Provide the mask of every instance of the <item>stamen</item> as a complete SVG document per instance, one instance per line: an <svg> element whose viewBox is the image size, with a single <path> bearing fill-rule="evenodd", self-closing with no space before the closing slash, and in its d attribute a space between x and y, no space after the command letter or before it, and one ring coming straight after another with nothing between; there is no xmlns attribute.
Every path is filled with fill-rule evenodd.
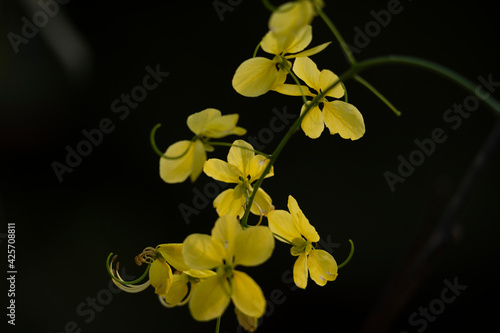
<svg viewBox="0 0 500 333"><path fill-rule="evenodd" d="M141 254L140 254L135 257L135 261L138 266L140 266L144 263L149 264L153 262L156 258L156 252L154 248L152 247L146 247Z"/></svg>
<svg viewBox="0 0 500 333"><path fill-rule="evenodd" d="M224 248L227 249L228 247L228 245L229 241L227 240L225 240L224 244Z"/></svg>

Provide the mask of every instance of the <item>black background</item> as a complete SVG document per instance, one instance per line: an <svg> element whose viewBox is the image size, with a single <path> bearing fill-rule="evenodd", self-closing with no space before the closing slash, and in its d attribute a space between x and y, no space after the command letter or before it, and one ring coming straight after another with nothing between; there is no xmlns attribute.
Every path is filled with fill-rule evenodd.
<svg viewBox="0 0 500 333"><path fill-rule="evenodd" d="M158 176L158 158L149 146L149 132L155 124L162 123L156 139L162 150L174 142L192 137L185 123L186 116L212 106L225 114L240 113L240 124L252 136L268 126L275 108L297 114L301 105L300 98L269 93L256 99L240 96L232 89L231 80L237 66L252 55L253 50L267 30L268 10L258 1L243 0L219 16L212 2L93 2L73 1L61 6L61 12L15 53L6 35L11 31L20 35L24 16L30 18L30 12L19 2L0 2L2 41L0 45L0 217L4 236L7 223L16 223L16 326L9 331L64 332L67 322L75 322L81 332L190 331L214 331L215 322L199 323L191 318L187 307L164 309L151 288L139 294L116 293L97 311L89 311L88 300L109 295L105 259L110 252L118 253L128 275L138 276L143 270L135 266L132 258L147 246L181 241L192 232L209 233L217 214L208 206L185 221L179 210L179 204L193 205L194 189L202 191L211 180L203 174L196 183L166 185ZM363 114L367 130L363 139L353 142L325 133L314 141L297 132L276 163L274 176L263 184L278 209L285 209L288 195L293 195L322 238L338 245L332 254L341 263L349 252L348 238L354 241L357 249L351 263L340 271L338 279L322 288L310 281L306 291L294 290L286 272L294 265L287 246L279 243L271 260L256 268L242 268L260 284L266 297L278 292L284 301L269 308L258 332L290 331L359 332L388 287L394 286L394 273L403 266L412 245L428 225L432 225L449 200L496 122L493 112L483 104L454 131L443 119L443 114L456 103L461 104L470 93L427 71L403 67L383 67L362 73L404 113L398 118L381 102L356 82L346 82L350 100ZM423 326L411 326L408 317L440 296L446 278L469 287L426 327L426 332L482 331L496 323L498 289L499 221L498 194L500 161L497 147L474 183L473 191L457 217L456 239L430 261L415 294L400 307L390 326L390 332L415 332ZM483 1L437 2L401 0L403 10L356 54L358 60L388 54L412 55L442 63L478 83L478 76L500 81L497 12ZM326 1L325 11L353 46L356 30L374 19L370 11L386 9L388 1ZM393 194L383 176L386 171L397 173L399 154L406 158L417 148L414 141L429 138L435 128L442 128L448 138L402 183L397 183ZM115 127L60 183L51 165L55 161L64 163L67 145L74 148L85 138L81 131L97 128L103 118L109 118ZM146 66L157 67L171 74L122 120L110 104L142 83ZM70 23L82 48L72 58L78 66L71 72L50 46L50 30L56 20ZM314 59L320 69L327 68L339 74L349 68L336 41ZM318 17L313 23L313 46L335 39ZM222 318L221 332L237 331L232 304ZM2 271L7 271L7 239L2 238ZM264 149L271 153L285 132L280 132ZM210 157L225 158L228 149L218 148ZM8 286L4 282L3 303L6 307ZM67 25L54 27L68 32ZM367 332L381 331L372 325Z"/></svg>

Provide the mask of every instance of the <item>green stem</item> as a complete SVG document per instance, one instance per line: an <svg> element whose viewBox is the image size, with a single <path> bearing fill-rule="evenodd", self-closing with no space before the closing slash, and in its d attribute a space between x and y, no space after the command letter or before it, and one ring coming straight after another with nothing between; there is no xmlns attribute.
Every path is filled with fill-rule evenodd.
<svg viewBox="0 0 500 333"><path fill-rule="evenodd" d="M224 142L214 142L208 141L207 144L210 145L217 146L236 147L238 148L252 151L257 154L262 155L267 158L271 158L269 157L271 156L263 152L250 148L244 146L238 145L233 144Z"/></svg>
<svg viewBox="0 0 500 333"><path fill-rule="evenodd" d="M346 260L339 265L338 264L338 269L342 268L343 267L348 264L352 257L353 257L354 251L354 245L351 239L349 239L349 241L351 245L351 249L349 254Z"/></svg>
<svg viewBox="0 0 500 333"><path fill-rule="evenodd" d="M304 104L308 103L307 102L307 100L306 96L303 91L302 87L298 78L293 72L291 68L290 69L287 63L288 60L283 57L282 58L282 62L281 64L284 68L291 76L297 85L301 94Z"/></svg>
<svg viewBox="0 0 500 333"><path fill-rule="evenodd" d="M158 155L162 158L169 159L173 160L178 159L186 155L188 152L190 148L192 143L196 137L196 135L191 141L191 142L185 151L181 154L180 155L171 157L172 156L166 156L157 146L155 140L155 136L157 129L162 126L159 122L158 124L154 126L150 133L150 143L153 149L156 153Z"/></svg>
<svg viewBox="0 0 500 333"><path fill-rule="evenodd" d="M262 43L259 43L256 47L255 49L252 57L255 58L257 53L260 48L260 44Z"/></svg>
<svg viewBox="0 0 500 333"><path fill-rule="evenodd" d="M397 116L401 116L401 112L397 110L397 108L383 95L373 86L368 82L364 79L358 75L355 75L354 78L357 81L362 84L367 88L391 109Z"/></svg>
<svg viewBox="0 0 500 333"><path fill-rule="evenodd" d="M268 0L262 0L263 3L265 7L269 10L273 12L277 10L277 8L271 4Z"/></svg>
<svg viewBox="0 0 500 333"><path fill-rule="evenodd" d="M282 240L287 243L291 245L293 245L292 243L283 237L275 233L273 233L274 236L281 239Z"/></svg>
<svg viewBox="0 0 500 333"><path fill-rule="evenodd" d="M331 84L328 88L321 92L309 103L307 103L305 108L301 115L296 119L272 154L270 160L259 179L255 183L241 223L243 227L248 227L247 222L251 207L257 191L260 186L286 144L292 136L298 129L303 119L312 107L316 105L326 94L338 84L354 77L360 72L375 67L391 65L404 65L422 68L440 75L455 83L471 93L475 95L476 84L452 70L433 62L413 57L403 56L385 56L366 60L352 65L352 67L342 74L337 81ZM486 104L500 116L500 102L491 97L481 98L477 97Z"/></svg>
<svg viewBox="0 0 500 333"><path fill-rule="evenodd" d="M348 59L351 65L354 66L357 62L355 58L347 44L338 30L333 23L329 18L322 10L322 9L317 6L316 5L316 10L317 12L326 24L330 29L340 44Z"/></svg>
<svg viewBox="0 0 500 333"><path fill-rule="evenodd" d="M219 333L220 328L221 316L220 316L217 318L216 327L215 333Z"/></svg>

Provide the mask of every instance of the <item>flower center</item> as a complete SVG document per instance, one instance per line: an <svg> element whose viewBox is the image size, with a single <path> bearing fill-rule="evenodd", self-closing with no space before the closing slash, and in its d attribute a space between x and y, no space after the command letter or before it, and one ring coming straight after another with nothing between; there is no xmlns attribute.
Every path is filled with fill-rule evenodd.
<svg viewBox="0 0 500 333"><path fill-rule="evenodd" d="M298 256L303 253L310 254L308 253L312 250L312 246L310 242L301 237L300 238L296 238L292 240L292 244L291 253L294 256Z"/></svg>

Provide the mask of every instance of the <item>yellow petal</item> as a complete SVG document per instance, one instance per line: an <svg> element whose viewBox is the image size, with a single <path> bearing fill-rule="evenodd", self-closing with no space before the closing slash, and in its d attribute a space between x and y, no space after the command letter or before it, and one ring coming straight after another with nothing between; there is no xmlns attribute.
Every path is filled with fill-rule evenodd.
<svg viewBox="0 0 500 333"><path fill-rule="evenodd" d="M320 238L315 228L310 224L308 220L303 213L298 205L297 201L290 194L288 202L288 207L291 215L295 223L296 227L303 236L310 242L318 242Z"/></svg>
<svg viewBox="0 0 500 333"><path fill-rule="evenodd" d="M171 286L169 290L165 296L165 300L170 306L175 306L183 300L187 296L188 292L188 277L184 274L173 274L173 281Z"/></svg>
<svg viewBox="0 0 500 333"><path fill-rule="evenodd" d="M203 279L207 278L216 274L214 271L210 270L201 270L189 269L191 270L184 271L183 274L185 274L189 276L194 278Z"/></svg>
<svg viewBox="0 0 500 333"><path fill-rule="evenodd" d="M246 331L253 332L257 329L258 323L258 318L250 316L247 315L242 312L236 307L235 308L235 313L236 313L239 325L245 329Z"/></svg>
<svg viewBox="0 0 500 333"><path fill-rule="evenodd" d="M172 272L170 266L165 262L159 259L155 259L151 264L149 272L149 279L152 285L155 289L155 293L161 296L163 296L167 293L171 286L172 282Z"/></svg>
<svg viewBox="0 0 500 333"><path fill-rule="evenodd" d="M157 250L163 258L168 263L176 269L180 271L185 271L191 268L184 262L182 250L182 244L162 244L157 247Z"/></svg>
<svg viewBox="0 0 500 333"><path fill-rule="evenodd" d="M204 164L207 159L206 154L204 147L204 145L201 140L196 140L194 143L194 149L192 167L190 178L191 182L193 182L198 178L201 173L203 169Z"/></svg>
<svg viewBox="0 0 500 333"><path fill-rule="evenodd" d="M228 183L240 183L239 177L243 175L237 167L219 159L208 159L204 165L203 170L207 176L211 177L217 180Z"/></svg>
<svg viewBox="0 0 500 333"><path fill-rule="evenodd" d="M319 77L320 83L320 87L321 91L326 91L327 88L331 85L338 81L339 77L332 72L328 70L322 70ZM327 96L335 98L339 98L343 97L345 92L343 87L341 83L338 83L331 89L326 93L326 97Z"/></svg>
<svg viewBox="0 0 500 333"><path fill-rule="evenodd" d="M337 264L334 258L327 252L323 250L313 250L309 253L308 260L308 266L310 275L313 281L315 281L318 285L323 286L329 281L334 281L337 276Z"/></svg>
<svg viewBox="0 0 500 333"><path fill-rule="evenodd" d="M208 235L200 234L191 234L183 241L183 256L186 264L194 269L205 270L221 266L225 251L222 244Z"/></svg>
<svg viewBox="0 0 500 333"><path fill-rule="evenodd" d="M248 168L248 173L244 176L250 176L249 182L251 183L256 180L260 178L264 170L267 166L269 162L269 159L268 159L262 155L257 155L251 158ZM274 175L274 167L272 166L269 171L266 175L265 178L266 178L270 177Z"/></svg>
<svg viewBox="0 0 500 333"><path fill-rule="evenodd" d="M240 94L247 97L256 97L264 94L273 88L273 87L277 82L280 77L278 73L278 69L276 67L276 63L269 59L261 57L256 57L244 61L237 69L232 80L232 87Z"/></svg>
<svg viewBox="0 0 500 333"><path fill-rule="evenodd" d="M278 84L271 90L273 90L279 93L290 96L302 96L302 93L304 93L304 95L309 96L315 96L315 95L311 93L308 87L303 85L299 86L295 84Z"/></svg>
<svg viewBox="0 0 500 333"><path fill-rule="evenodd" d="M269 212L270 212L275 209L274 208L271 197L261 188L259 188L253 202L253 204L251 208L251 212L256 215L262 215L267 216Z"/></svg>
<svg viewBox="0 0 500 333"><path fill-rule="evenodd" d="M222 244L223 244L226 255L225 256L226 261L230 261L233 256L239 233L244 233L242 228L235 216L225 215L218 218L211 232L212 237L218 240Z"/></svg>
<svg viewBox="0 0 500 333"><path fill-rule="evenodd" d="M194 144L190 141L185 140L173 144L166 149L165 155L169 157L175 157L184 154L183 156L177 159L170 159L160 158L160 176L166 183L179 183L185 181L191 173L193 169Z"/></svg>
<svg viewBox="0 0 500 333"><path fill-rule="evenodd" d="M362 137L365 132L365 126L363 118L361 114L357 108L351 104L340 101L334 101L332 102L324 103L323 111L326 125L330 129L330 134L334 134L338 133L342 138L347 139L356 140Z"/></svg>
<svg viewBox="0 0 500 333"><path fill-rule="evenodd" d="M292 58L307 57L314 55L324 50L331 42L327 42L322 44L304 51L300 52L296 54L285 57L288 59Z"/></svg>
<svg viewBox="0 0 500 333"><path fill-rule="evenodd" d="M320 88L320 72L317 67L317 66L310 58L306 57L302 57L295 59L293 67L293 72L311 88L319 92Z"/></svg>
<svg viewBox="0 0 500 333"><path fill-rule="evenodd" d="M282 210L272 210L268 215L268 223L269 227L274 234L278 235L277 239L283 242L291 242L293 239L302 237L299 231L296 227L292 217L289 212Z"/></svg>
<svg viewBox="0 0 500 333"><path fill-rule="evenodd" d="M233 288L233 292L231 298L238 309L246 315L259 318L264 314L266 306L266 301L262 291L258 284L248 275L246 273L238 271L234 271L232 280Z"/></svg>
<svg viewBox="0 0 500 333"><path fill-rule="evenodd" d="M299 52L305 49L309 45L312 40L312 29L311 25L307 25L300 29L294 34L293 33L292 38L288 38L286 42L283 45L283 49L282 51L284 54L295 53Z"/></svg>
<svg viewBox="0 0 500 333"><path fill-rule="evenodd" d="M313 139L319 138L324 129L324 119L323 112L316 106L309 110L306 116L302 119L301 126L302 129L307 136ZM304 105L302 108L301 113L305 112L304 111L306 106Z"/></svg>
<svg viewBox="0 0 500 333"><path fill-rule="evenodd" d="M250 162L254 156L253 148L250 144L243 140L235 140L232 147L230 149L227 158L228 163L236 167L240 170L242 175L249 175L248 169ZM245 148L238 148L243 147Z"/></svg>
<svg viewBox="0 0 500 333"><path fill-rule="evenodd" d="M252 266L256 266L261 264L268 260L274 249L275 244L273 235L270 229L264 226L257 226L253 227L250 227L238 234L235 240L234 253L234 265Z"/></svg>
<svg viewBox="0 0 500 333"><path fill-rule="evenodd" d="M246 134L246 130L240 127L236 126L239 116L238 114L231 114L219 117L215 117L208 122L205 126L203 130L200 134L207 137L214 138L221 138L230 135L242 135Z"/></svg>
<svg viewBox="0 0 500 333"><path fill-rule="evenodd" d="M295 284L300 288L305 289L307 285L308 276L307 261L307 257L306 253L302 253L297 259L294 265L293 270L293 275Z"/></svg>
<svg viewBox="0 0 500 333"><path fill-rule="evenodd" d="M224 191L217 196L214 201L213 204L219 216L230 215L236 217L242 217L244 211L245 199L241 190L244 184L240 184L234 189L229 189Z"/></svg>
<svg viewBox="0 0 500 333"><path fill-rule="evenodd" d="M194 289L189 303L189 307L191 314L195 320L202 321L206 321L214 319L222 315L229 304L230 300L230 297L228 293L229 287L228 283L218 275L214 275L204 280Z"/></svg>
<svg viewBox="0 0 500 333"><path fill-rule="evenodd" d="M216 119L221 117L221 113L219 110L212 108L208 108L204 110L193 114L189 116L187 120L187 124L190 130L197 135L200 135L205 128L205 127L211 120Z"/></svg>
<svg viewBox="0 0 500 333"><path fill-rule="evenodd" d="M280 36L292 34L301 28L311 23L312 20L315 14L314 5L309 1L295 1L286 3L277 8L272 14L269 21L269 28L275 35Z"/></svg>

